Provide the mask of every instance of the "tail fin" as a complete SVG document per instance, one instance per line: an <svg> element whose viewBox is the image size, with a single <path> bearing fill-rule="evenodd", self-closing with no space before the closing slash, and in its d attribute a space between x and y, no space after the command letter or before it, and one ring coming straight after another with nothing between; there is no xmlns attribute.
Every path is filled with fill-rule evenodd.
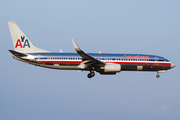
<svg viewBox="0 0 180 120"><path fill-rule="evenodd" d="M15 22L8 22L9 27L13 43L15 51L22 53L35 53L50 52L48 51L38 48L35 46L33 44L22 31L17 25Z"/></svg>

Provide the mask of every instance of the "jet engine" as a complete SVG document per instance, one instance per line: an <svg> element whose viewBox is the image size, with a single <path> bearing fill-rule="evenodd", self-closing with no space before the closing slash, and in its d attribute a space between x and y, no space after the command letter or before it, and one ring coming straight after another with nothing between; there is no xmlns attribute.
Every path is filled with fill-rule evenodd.
<svg viewBox="0 0 180 120"><path fill-rule="evenodd" d="M103 67L104 71L104 73L114 73L122 71L121 70L121 65L119 64L109 64L111 63L107 64Z"/></svg>

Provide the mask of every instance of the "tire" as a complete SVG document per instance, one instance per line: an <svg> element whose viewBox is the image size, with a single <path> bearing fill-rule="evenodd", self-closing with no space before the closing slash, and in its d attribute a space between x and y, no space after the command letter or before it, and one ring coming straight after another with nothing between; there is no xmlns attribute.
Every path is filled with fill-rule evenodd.
<svg viewBox="0 0 180 120"><path fill-rule="evenodd" d="M161 75L156 75L157 78L161 77L159 76Z"/></svg>
<svg viewBox="0 0 180 120"><path fill-rule="evenodd" d="M91 74L90 73L86 76L89 78L92 78Z"/></svg>
<svg viewBox="0 0 180 120"><path fill-rule="evenodd" d="M96 73L92 72L90 74L92 77L96 75L94 74Z"/></svg>

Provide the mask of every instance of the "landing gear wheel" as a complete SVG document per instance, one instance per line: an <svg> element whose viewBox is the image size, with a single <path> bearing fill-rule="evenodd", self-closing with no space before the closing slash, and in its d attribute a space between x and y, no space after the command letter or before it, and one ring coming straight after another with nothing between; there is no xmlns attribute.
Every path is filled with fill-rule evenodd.
<svg viewBox="0 0 180 120"><path fill-rule="evenodd" d="M89 78L92 78L91 74L90 73L86 76Z"/></svg>
<svg viewBox="0 0 180 120"><path fill-rule="evenodd" d="M94 74L96 73L92 72L90 74L92 77L96 75Z"/></svg>
<svg viewBox="0 0 180 120"><path fill-rule="evenodd" d="M87 76L89 78L91 78L95 76L95 73L94 72L90 72Z"/></svg>
<svg viewBox="0 0 180 120"><path fill-rule="evenodd" d="M161 77L159 76L161 75L156 75L157 78Z"/></svg>

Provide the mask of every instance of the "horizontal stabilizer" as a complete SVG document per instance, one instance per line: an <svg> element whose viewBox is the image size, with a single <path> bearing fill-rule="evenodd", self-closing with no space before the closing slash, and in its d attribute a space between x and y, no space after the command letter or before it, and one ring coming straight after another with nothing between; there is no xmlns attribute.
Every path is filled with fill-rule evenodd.
<svg viewBox="0 0 180 120"><path fill-rule="evenodd" d="M8 51L10 52L15 56L22 57L26 57L28 55L21 53L11 50Z"/></svg>

